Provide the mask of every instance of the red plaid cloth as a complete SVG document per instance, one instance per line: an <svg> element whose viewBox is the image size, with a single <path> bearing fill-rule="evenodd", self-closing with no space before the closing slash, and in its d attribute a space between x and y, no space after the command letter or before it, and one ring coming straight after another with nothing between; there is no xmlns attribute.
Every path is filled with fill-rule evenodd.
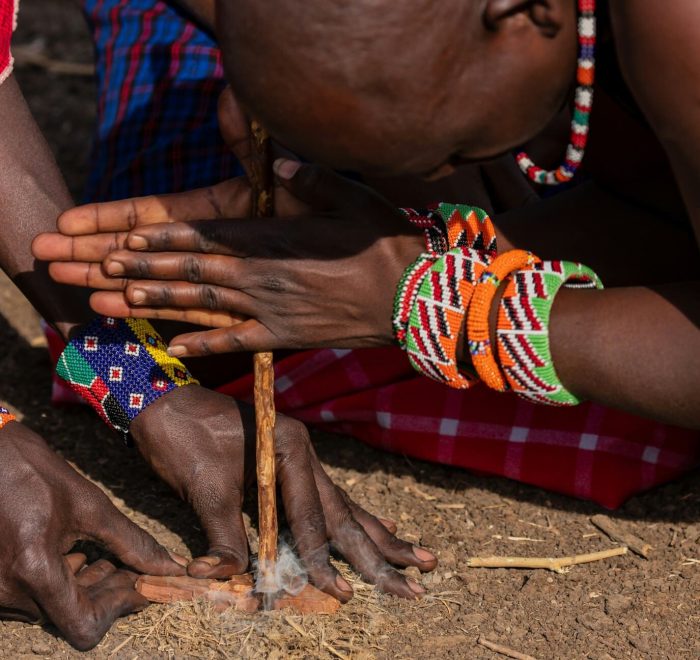
<svg viewBox="0 0 700 660"><path fill-rule="evenodd" d="M513 395L495 393L482 385L467 391L453 390L416 374L399 348L380 349L307 351L287 358L276 365L276 400L281 412L316 426L357 437L374 447L422 459L502 476L599 503L612 509L634 494L674 478L700 464L700 433L657 423L591 403L568 409L533 405ZM252 377L245 377L220 390L237 398L251 398Z"/></svg>
<svg viewBox="0 0 700 660"><path fill-rule="evenodd" d="M0 84L11 74L13 61L10 50L10 46L12 34L16 25L16 19L19 0L0 0Z"/></svg>
<svg viewBox="0 0 700 660"><path fill-rule="evenodd" d="M305 351L276 362L276 402L280 412L322 429L351 435L377 448L426 460L506 477L615 508L632 495L680 476L700 464L700 433L665 425L590 403L573 408L554 408L530 404L510 394L499 394L481 386L465 391L453 390L416 374L399 348ZM247 375L219 390L238 399L252 399L253 376ZM54 400L76 400L72 392L55 380ZM51 353L56 360L63 346L59 337L49 331Z"/></svg>

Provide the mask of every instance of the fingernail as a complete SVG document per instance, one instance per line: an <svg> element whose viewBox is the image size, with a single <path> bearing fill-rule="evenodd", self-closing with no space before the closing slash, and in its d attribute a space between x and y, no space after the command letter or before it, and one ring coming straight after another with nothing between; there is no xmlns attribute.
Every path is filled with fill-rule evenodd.
<svg viewBox="0 0 700 660"><path fill-rule="evenodd" d="M173 561L178 564L184 567L188 565L189 561L188 559L180 555L173 552L168 553Z"/></svg>
<svg viewBox="0 0 700 660"><path fill-rule="evenodd" d="M124 274L125 270L124 266L121 262L115 261L110 261L106 266L106 271L108 275L113 276L120 276Z"/></svg>
<svg viewBox="0 0 700 660"><path fill-rule="evenodd" d="M278 177L288 180L292 178L303 164L297 161L279 158L273 162L273 170Z"/></svg>
<svg viewBox="0 0 700 660"><path fill-rule="evenodd" d="M178 358L183 357L187 355L187 349L183 346L169 346L167 349L167 353L170 357L174 357Z"/></svg>
<svg viewBox="0 0 700 660"><path fill-rule="evenodd" d="M341 576L337 574L336 579L336 584L341 591L348 592L353 592L352 588L348 582Z"/></svg>
<svg viewBox="0 0 700 660"><path fill-rule="evenodd" d="M406 582L412 591L417 594L423 594L427 591L419 584L411 578L406 578Z"/></svg>
<svg viewBox="0 0 700 660"><path fill-rule="evenodd" d="M146 291L138 288L134 288L128 292L128 296L131 303L136 305L141 304L146 301Z"/></svg>
<svg viewBox="0 0 700 660"><path fill-rule="evenodd" d="M134 235L129 237L127 242L130 249L139 250L146 249L148 246L148 241L143 236Z"/></svg>
<svg viewBox="0 0 700 660"><path fill-rule="evenodd" d="M413 546L413 552L416 557L423 562L426 562L435 560L435 556L430 552L425 549L418 546Z"/></svg>

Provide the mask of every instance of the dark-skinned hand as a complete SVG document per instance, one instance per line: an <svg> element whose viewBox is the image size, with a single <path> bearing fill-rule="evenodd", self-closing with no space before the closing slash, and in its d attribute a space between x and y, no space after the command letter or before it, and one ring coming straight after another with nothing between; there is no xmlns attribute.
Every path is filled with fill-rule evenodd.
<svg viewBox="0 0 700 660"><path fill-rule="evenodd" d="M136 575L102 559L82 569L85 559L84 555L66 555L78 540L92 540L102 545L126 565L138 571L158 575L181 575L185 571L152 537L119 512L99 488L80 475L66 462L53 452L39 436L18 422L9 422L0 432L0 525L2 532L0 543L0 617L36 622L48 619L77 649L86 650L96 645L118 617L143 608L149 603L134 590Z"/></svg>
<svg viewBox="0 0 700 660"><path fill-rule="evenodd" d="M223 578L246 571L249 560L248 542L242 516L244 493L255 484L255 429L254 412L251 407L195 384L172 391L144 410L132 423L131 431L139 450L160 477L192 505L209 540L208 555L192 560L187 572L194 577ZM424 590L390 566L415 566L424 571L432 570L438 562L431 553L400 540L394 535L395 527L372 516L349 499L326 475L312 447L307 430L303 423L278 415L276 429L276 459L278 480L285 512L298 554L313 584L345 602L352 597L352 589L329 562L329 545L335 549L369 582L377 584L383 591L407 598L414 598Z"/></svg>
<svg viewBox="0 0 700 660"><path fill-rule="evenodd" d="M423 250L423 235L409 224L396 208L368 188L322 168L285 160L276 162L275 214L282 218L265 220L245 218L250 212L250 189L245 176L199 191L81 207L65 213L59 220L60 234L41 234L33 244L36 258L52 261L51 274L57 281L113 290L92 295L93 310L106 315L173 319L218 327L213 331L178 337L171 344L174 355L189 356L235 351L253 351L283 348L380 346L392 343L391 318L394 291L404 270ZM250 169L248 125L230 94L222 96L220 117L225 138L245 168Z"/></svg>

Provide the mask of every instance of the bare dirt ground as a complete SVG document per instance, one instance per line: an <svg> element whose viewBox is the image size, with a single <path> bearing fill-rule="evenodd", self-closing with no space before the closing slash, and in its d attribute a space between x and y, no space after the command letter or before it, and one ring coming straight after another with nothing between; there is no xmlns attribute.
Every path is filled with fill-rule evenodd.
<svg viewBox="0 0 700 660"><path fill-rule="evenodd" d="M74 651L49 628L0 622L0 657L117 658L419 658L501 658L476 642L480 636L538 658L700 658L700 487L696 474L632 500L613 516L622 527L639 535L655 547L648 561L629 555L574 568L565 574L529 570L471 569L464 564L469 556L493 555L559 556L611 548L614 544L590 524L589 517L600 511L595 506L498 479L476 477L464 472L376 452L349 438L316 435L317 449L330 474L369 510L397 520L403 537L435 549L441 560L437 571L423 580L430 594L418 603L407 603L381 594L349 573L358 595L336 615L322 618L275 613L253 615L215 614L203 606L155 607L119 621L96 649L83 655ZM55 449L108 492L114 503L168 547L182 553L199 553L205 548L195 517L168 489L87 410L56 410L49 405L50 367L35 314L10 283L0 284L0 336L6 349L0 356L3 377L0 398L50 441ZM91 78L49 74L41 68L20 65L16 74L76 196L86 173L94 110ZM89 64L92 50L79 11L64 0L23 0L17 43L27 44L53 58Z"/></svg>

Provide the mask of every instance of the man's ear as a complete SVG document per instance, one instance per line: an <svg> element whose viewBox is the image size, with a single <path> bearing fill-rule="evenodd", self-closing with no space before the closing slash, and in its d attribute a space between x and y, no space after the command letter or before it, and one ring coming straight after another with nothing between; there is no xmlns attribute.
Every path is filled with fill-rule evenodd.
<svg viewBox="0 0 700 660"><path fill-rule="evenodd" d="M564 20L563 2L559 0L486 0L483 12L483 21L486 28L491 31L498 31L510 24L514 18L527 18L545 37L555 37L561 28Z"/></svg>

